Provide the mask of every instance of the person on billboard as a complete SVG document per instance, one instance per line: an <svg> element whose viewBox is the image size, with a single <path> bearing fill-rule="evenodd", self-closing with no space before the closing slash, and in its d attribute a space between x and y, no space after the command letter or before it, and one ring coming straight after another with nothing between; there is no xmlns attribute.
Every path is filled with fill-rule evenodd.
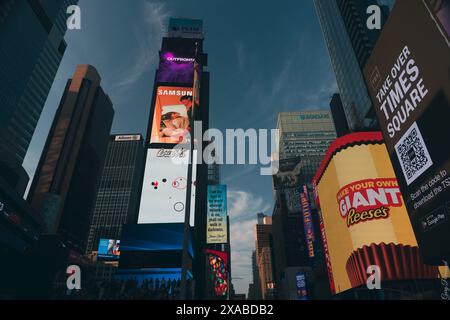
<svg viewBox="0 0 450 320"><path fill-rule="evenodd" d="M115 240L111 239L110 238L108 242L107 255L113 255L113 252L115 244Z"/></svg>
<svg viewBox="0 0 450 320"><path fill-rule="evenodd" d="M161 137L170 137L175 138L179 137L181 141L189 127L189 122L188 117L184 117L179 114L181 113L175 112L168 112L162 116L161 121L162 122L161 127Z"/></svg>
<svg viewBox="0 0 450 320"><path fill-rule="evenodd" d="M186 107L186 112L188 119L188 128L186 129L190 130L190 126L193 122L193 113L192 115L193 107L193 100L192 96L186 95L185 95L180 98L180 102Z"/></svg>

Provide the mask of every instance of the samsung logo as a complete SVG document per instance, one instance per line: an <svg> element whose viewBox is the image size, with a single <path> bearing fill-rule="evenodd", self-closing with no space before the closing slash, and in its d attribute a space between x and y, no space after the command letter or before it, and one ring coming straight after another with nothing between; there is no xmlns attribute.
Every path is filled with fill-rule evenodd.
<svg viewBox="0 0 450 320"><path fill-rule="evenodd" d="M161 96L167 95L172 96L183 96L187 95L188 96L192 96L192 90L188 91L189 90L167 90L159 89L158 91L158 95Z"/></svg>

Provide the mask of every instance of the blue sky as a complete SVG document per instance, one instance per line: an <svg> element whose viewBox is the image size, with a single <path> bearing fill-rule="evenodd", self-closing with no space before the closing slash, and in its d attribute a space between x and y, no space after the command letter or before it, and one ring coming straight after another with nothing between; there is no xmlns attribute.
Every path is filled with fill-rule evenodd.
<svg viewBox="0 0 450 320"><path fill-rule="evenodd" d="M102 76L102 86L113 102L115 111L112 133L145 133L149 114L154 74L158 61L158 51L170 16L204 19L205 50L209 55L209 70L211 74L210 103L210 126L221 130L239 128L276 128L276 114L283 111L327 108L332 94L338 90L316 17L312 0L251 1L225 0L170 0L166 1L140 0L125 1L117 0L80 0L81 14L81 30L69 30L66 35L68 47L45 106L24 164L25 168L32 178L66 82L72 75L77 64L93 64ZM228 205L231 222L232 267L236 292L246 293L251 276L251 252L255 247L253 231L257 212L271 214L273 203L272 181L270 177L259 175L259 166L225 165L221 167L222 182L228 185Z"/></svg>

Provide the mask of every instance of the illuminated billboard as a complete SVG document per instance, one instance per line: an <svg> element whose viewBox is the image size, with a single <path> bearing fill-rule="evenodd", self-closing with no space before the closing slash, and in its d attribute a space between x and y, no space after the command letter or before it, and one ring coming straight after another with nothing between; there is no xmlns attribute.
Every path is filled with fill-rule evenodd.
<svg viewBox="0 0 450 320"><path fill-rule="evenodd" d="M122 230L121 253L119 268L128 270L133 269L162 268L181 268L182 264L184 233L184 223L155 223L149 224L125 225ZM192 259L193 253L192 241L190 238L188 251Z"/></svg>
<svg viewBox="0 0 450 320"><path fill-rule="evenodd" d="M296 280L297 296L297 300L308 300L307 288L306 281L306 273L302 272L298 272L296 275Z"/></svg>
<svg viewBox="0 0 450 320"><path fill-rule="evenodd" d="M103 238L99 240L98 253L98 258L101 259L111 260L115 260L119 259L120 255L120 240L108 239L103 239Z"/></svg>
<svg viewBox="0 0 450 320"><path fill-rule="evenodd" d="M307 246L308 254L309 258L314 258L314 242L315 240L313 223L311 207L310 206L308 196L307 187L303 185L300 195L300 201L302 209L303 222L305 235L305 239Z"/></svg>
<svg viewBox="0 0 450 320"><path fill-rule="evenodd" d="M164 51L160 53L160 62L157 75L157 81L160 82L174 83L187 84L192 84L193 82L194 67L195 57L183 54L178 54L175 52Z"/></svg>
<svg viewBox="0 0 450 320"><path fill-rule="evenodd" d="M213 276L215 295L218 297L223 297L227 296L228 292L228 256L226 252L223 252L211 250L206 250L208 257L208 262L212 272Z"/></svg>
<svg viewBox="0 0 450 320"><path fill-rule="evenodd" d="M412 0L398 0L385 26L371 57L366 65L364 72L369 91L387 147L417 239L422 257L429 264L442 264L442 259L450 256L450 247L442 244L450 242L450 128L449 124L450 112L450 41L448 34L450 23L450 1ZM405 21L414 21L414 23L405 23Z"/></svg>
<svg viewBox="0 0 450 320"><path fill-rule="evenodd" d="M150 143L165 143L170 144L187 143L186 139L192 124L193 104L193 89L184 87L173 87L159 86L157 89L155 106L153 116L151 136Z"/></svg>
<svg viewBox="0 0 450 320"><path fill-rule="evenodd" d="M138 224L147 223L171 223L184 222L185 218L185 207L188 183L187 179L189 156L189 150L177 149L148 149L147 154L138 220ZM196 182L195 177L196 172L194 164L193 170L191 196L191 226L194 222L195 202L195 186ZM196 151L194 151L194 160L196 157Z"/></svg>
<svg viewBox="0 0 450 320"><path fill-rule="evenodd" d="M225 185L208 185L207 196L208 201L207 212L207 244L216 244L227 243L228 236L227 233L227 190Z"/></svg>
<svg viewBox="0 0 450 320"><path fill-rule="evenodd" d="M417 244L400 191L381 133L376 132L366 133L362 132L348 135L335 140L329 148L313 181L319 212L324 251L330 278L330 287L334 294L353 288L365 285L368 277L367 268L372 265L380 266L381 281L425 279L433 279L438 277L438 267L424 265L419 253Z"/></svg>

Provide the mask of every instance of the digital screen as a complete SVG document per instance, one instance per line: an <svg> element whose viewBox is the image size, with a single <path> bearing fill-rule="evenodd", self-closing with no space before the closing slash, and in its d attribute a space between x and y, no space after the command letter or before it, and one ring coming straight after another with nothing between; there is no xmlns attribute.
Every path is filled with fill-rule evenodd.
<svg viewBox="0 0 450 320"><path fill-rule="evenodd" d="M402 196L381 133L377 132L366 133L362 132L345 136L334 141L328 150L313 182L316 187L317 202L321 215L320 222L325 256L330 277L330 286L334 293L365 285L368 278L367 268L372 265L379 265L381 281L393 281L419 279L436 279L439 275L437 267L423 264L419 250Z"/></svg>
<svg viewBox="0 0 450 320"><path fill-rule="evenodd" d="M123 254L126 251L160 251L183 250L184 223L155 223L152 224L124 225L122 232L122 239L121 248Z"/></svg>
<svg viewBox="0 0 450 320"><path fill-rule="evenodd" d="M188 172L189 152L185 149L148 149L147 154L138 220L138 224L147 223L177 223L185 221L185 207L188 183ZM194 224L195 208L195 186L196 182L195 178L196 172L194 164L192 177L191 204L191 224ZM196 151L194 151L194 159L196 156Z"/></svg>
<svg viewBox="0 0 450 320"><path fill-rule="evenodd" d="M227 296L228 292L228 278L227 259L227 255L225 252L221 252L212 250L207 250L208 258L208 262L212 272L214 281L214 288L216 296L220 297Z"/></svg>
<svg viewBox="0 0 450 320"><path fill-rule="evenodd" d="M125 225L122 230L121 254L120 269L161 268L177 268L182 266L182 258L184 235L184 223L156 223L151 224ZM188 249L191 257L193 257L193 253L192 240L190 240Z"/></svg>
<svg viewBox="0 0 450 320"><path fill-rule="evenodd" d="M307 244L308 254L309 258L314 258L315 254L314 253L314 242L315 240L313 224L312 213L309 203L307 188L306 186L303 186L302 191L300 194L300 200L302 207L302 212L306 244Z"/></svg>
<svg viewBox="0 0 450 320"><path fill-rule="evenodd" d="M98 252L98 258L111 259L119 259L120 255L120 240L109 239L105 239L101 238L99 241Z"/></svg>
<svg viewBox="0 0 450 320"><path fill-rule="evenodd" d="M160 62L158 71L157 76L157 81L160 82L186 84L192 84L194 75L194 66L195 58L186 54L178 54L175 52L164 51L160 53Z"/></svg>
<svg viewBox="0 0 450 320"><path fill-rule="evenodd" d="M193 88L177 87L169 87L161 86L157 88L155 107L154 110L150 143L162 143L173 144L186 143L191 126L191 122L193 111Z"/></svg>
<svg viewBox="0 0 450 320"><path fill-rule="evenodd" d="M228 236L227 231L227 190L225 185L209 185L207 191L208 195L207 222L207 243L214 244L227 243Z"/></svg>
<svg viewBox="0 0 450 320"><path fill-rule="evenodd" d="M434 13L442 27L448 36L450 37L450 0L442 0L438 1L434 0L425 0L425 2L431 11Z"/></svg>
<svg viewBox="0 0 450 320"><path fill-rule="evenodd" d="M296 281L297 295L297 299L300 300L308 300L307 290L306 279L306 274L303 272L298 272L296 275Z"/></svg>

